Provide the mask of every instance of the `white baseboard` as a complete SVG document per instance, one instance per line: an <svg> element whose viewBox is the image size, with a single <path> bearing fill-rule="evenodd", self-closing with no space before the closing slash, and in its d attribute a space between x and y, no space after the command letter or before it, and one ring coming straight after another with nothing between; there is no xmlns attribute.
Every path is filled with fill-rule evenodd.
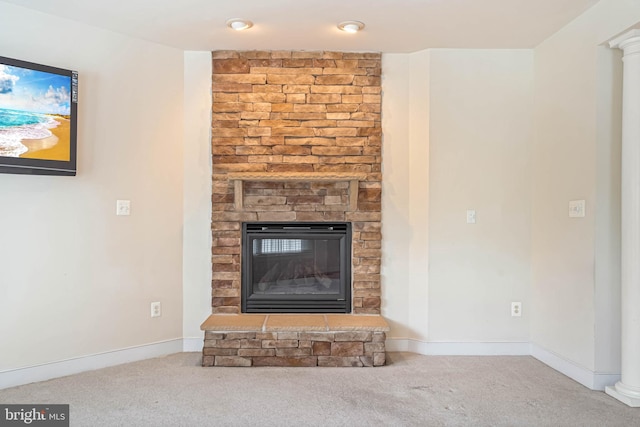
<svg viewBox="0 0 640 427"><path fill-rule="evenodd" d="M527 342L428 342L404 338L390 338L386 340L386 351L411 352L426 355L456 355L479 356L507 355L514 356L529 355L590 389L602 391L620 380L620 374L601 373L593 372L535 344ZM203 344L202 337L194 338L175 339L59 361L38 365L8 370L0 372L0 389L56 378L96 369L182 352L201 352Z"/></svg>
<svg viewBox="0 0 640 427"><path fill-rule="evenodd" d="M385 347L386 351L393 352L409 352L409 339L391 338L387 338L385 342Z"/></svg>
<svg viewBox="0 0 640 427"><path fill-rule="evenodd" d="M428 342L412 339L402 339L390 338L386 340L386 347L387 351L406 351L424 355L460 355L475 356L508 355L515 356L530 355L530 348L528 342Z"/></svg>
<svg viewBox="0 0 640 427"><path fill-rule="evenodd" d="M203 348L203 337L198 337L196 338L184 338L183 341L183 352L202 352Z"/></svg>
<svg viewBox="0 0 640 427"><path fill-rule="evenodd" d="M535 344L527 342L426 342L414 339L398 338L387 338L386 343L386 351L401 351L427 355L459 355L478 356L501 355L529 355L588 388L593 390L604 391L605 387L613 385L620 380L620 374L603 373L593 372Z"/></svg>
<svg viewBox="0 0 640 427"><path fill-rule="evenodd" d="M592 390L604 391L605 387L613 385L621 378L620 374L600 373L592 371L564 358L533 343L529 344L531 348L530 355L554 369L579 383Z"/></svg>
<svg viewBox="0 0 640 427"><path fill-rule="evenodd" d="M0 372L0 389L37 382L121 364L177 353L182 352L184 347L183 339L180 338L111 351L37 365L7 370Z"/></svg>

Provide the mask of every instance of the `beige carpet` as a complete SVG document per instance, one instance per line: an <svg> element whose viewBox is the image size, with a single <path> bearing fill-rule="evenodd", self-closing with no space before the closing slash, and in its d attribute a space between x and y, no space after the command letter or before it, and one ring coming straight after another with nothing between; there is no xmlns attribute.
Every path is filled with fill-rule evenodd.
<svg viewBox="0 0 640 427"><path fill-rule="evenodd" d="M390 352L388 366L377 368L203 368L199 366L200 354L182 353L0 391L0 403L70 403L71 426L548 426L640 426L640 409L629 408L601 392L591 391L530 357L439 357Z"/></svg>

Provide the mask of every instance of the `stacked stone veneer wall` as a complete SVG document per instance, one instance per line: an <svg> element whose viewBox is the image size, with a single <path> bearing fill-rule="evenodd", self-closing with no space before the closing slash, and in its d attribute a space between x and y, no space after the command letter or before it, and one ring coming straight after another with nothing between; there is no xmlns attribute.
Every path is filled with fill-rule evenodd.
<svg viewBox="0 0 640 427"><path fill-rule="evenodd" d="M212 260L213 264L212 303L214 313L240 313L240 260L241 222L246 221L347 221L353 222L353 312L359 314L380 314L381 212L381 56L377 53L262 51L213 51L213 101L212 134L213 176ZM354 172L366 172L366 179L359 184L357 209L349 210L349 187L347 182L246 182L244 188L242 212L234 209L234 187L227 177L228 172Z"/></svg>
<svg viewBox="0 0 640 427"><path fill-rule="evenodd" d="M203 352L202 366L313 366L344 367L383 366L385 362L385 332L379 332L225 332L216 332L206 331Z"/></svg>

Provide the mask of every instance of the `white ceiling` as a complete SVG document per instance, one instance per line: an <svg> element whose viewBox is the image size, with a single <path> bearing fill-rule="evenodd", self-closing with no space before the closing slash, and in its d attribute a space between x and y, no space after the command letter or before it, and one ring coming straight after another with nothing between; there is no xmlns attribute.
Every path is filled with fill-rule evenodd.
<svg viewBox="0 0 640 427"><path fill-rule="evenodd" d="M599 0L0 0L5 2L37 10L139 38L186 50L276 50L280 49L403 52L410 52L431 48L530 48L536 46ZM335 25L342 20L361 20L367 25L364 31L355 35L340 32ZM225 26L226 19L238 17L253 20L253 29L241 32L232 31Z"/></svg>

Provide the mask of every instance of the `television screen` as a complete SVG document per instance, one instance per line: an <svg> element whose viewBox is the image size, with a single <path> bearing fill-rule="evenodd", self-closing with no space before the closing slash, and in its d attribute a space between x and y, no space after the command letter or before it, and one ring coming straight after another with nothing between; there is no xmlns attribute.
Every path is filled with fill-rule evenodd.
<svg viewBox="0 0 640 427"><path fill-rule="evenodd" d="M8 58L0 57L0 173L51 175L76 175L77 86L78 78L77 72Z"/></svg>

